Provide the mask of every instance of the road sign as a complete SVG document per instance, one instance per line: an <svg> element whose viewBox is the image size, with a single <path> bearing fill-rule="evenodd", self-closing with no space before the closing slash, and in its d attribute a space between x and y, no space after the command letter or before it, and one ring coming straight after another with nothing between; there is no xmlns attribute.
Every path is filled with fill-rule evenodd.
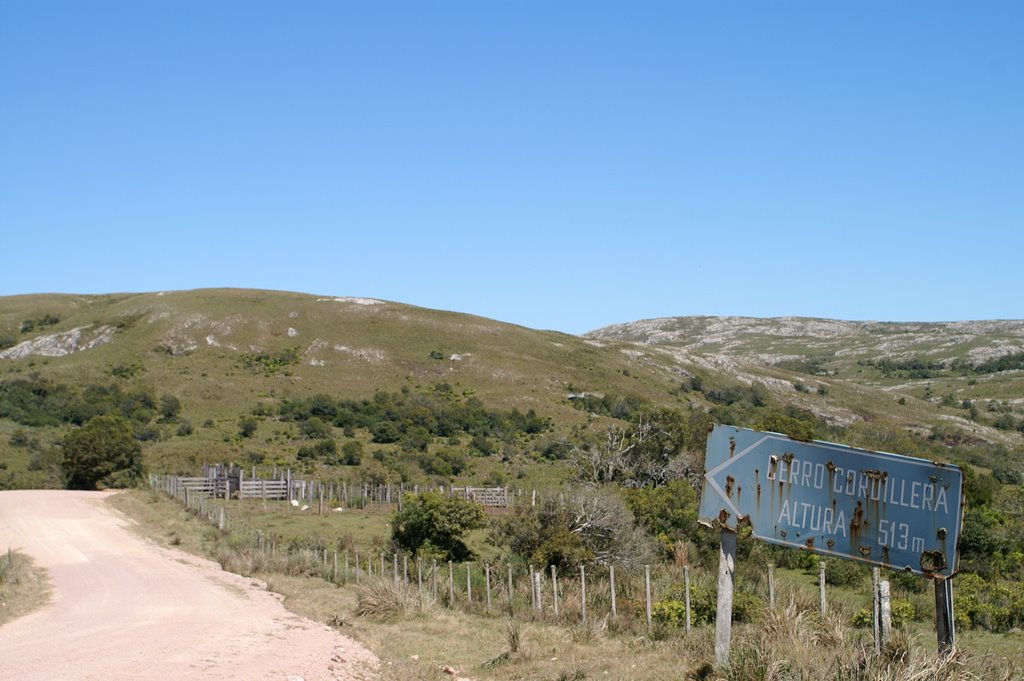
<svg viewBox="0 0 1024 681"><path fill-rule="evenodd" d="M700 522L736 530L739 524L749 524L755 539L895 569L905 569L928 576L947 577L956 572L958 560L957 547L962 519L962 472L955 466L901 455L863 450L821 441L804 442L779 434L719 425L709 434L700 511Z"/></svg>

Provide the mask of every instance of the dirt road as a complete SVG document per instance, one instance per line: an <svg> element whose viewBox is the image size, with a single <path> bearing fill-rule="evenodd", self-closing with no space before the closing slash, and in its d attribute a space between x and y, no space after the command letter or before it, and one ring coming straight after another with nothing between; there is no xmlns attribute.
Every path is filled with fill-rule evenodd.
<svg viewBox="0 0 1024 681"><path fill-rule="evenodd" d="M214 563L143 541L127 529L128 521L103 502L104 492L32 491L0 491L0 550L10 546L27 554L48 571L54 591L52 603L38 611L0 627L0 679L24 681L89 680L156 680L219 679L296 681L376 679L378 662L371 652L329 628L289 613L275 596L250 579L227 573Z"/></svg>

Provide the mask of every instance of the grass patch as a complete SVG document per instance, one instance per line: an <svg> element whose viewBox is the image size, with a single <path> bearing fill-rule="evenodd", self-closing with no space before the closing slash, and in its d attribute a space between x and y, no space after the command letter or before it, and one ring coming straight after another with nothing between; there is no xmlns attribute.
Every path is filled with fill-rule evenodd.
<svg viewBox="0 0 1024 681"><path fill-rule="evenodd" d="M35 565L31 558L19 552L9 549L4 554L0 554L0 625L25 615L42 607L50 601L51 590L46 572Z"/></svg>

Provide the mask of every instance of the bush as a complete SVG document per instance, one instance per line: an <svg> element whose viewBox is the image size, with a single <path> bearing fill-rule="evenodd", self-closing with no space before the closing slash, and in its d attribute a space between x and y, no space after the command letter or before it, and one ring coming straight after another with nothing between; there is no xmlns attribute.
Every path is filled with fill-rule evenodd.
<svg viewBox="0 0 1024 681"><path fill-rule="evenodd" d="M298 460L305 460L310 459L323 460L329 463L334 461L337 450L336 442L332 439L326 439L318 442L314 445L301 447L298 451L297 456Z"/></svg>
<svg viewBox="0 0 1024 681"><path fill-rule="evenodd" d="M127 487L138 483L143 475L142 453L141 446L134 436L131 425L124 417L112 414L92 418L85 426L67 434L63 441L63 468L67 481L67 486L72 489L95 489L105 487Z"/></svg>
<svg viewBox="0 0 1024 681"><path fill-rule="evenodd" d="M1024 590L994 580L988 581L976 574L962 574L956 578L954 592L955 611L962 614L971 627L981 628L1000 633L1024 626Z"/></svg>
<svg viewBox="0 0 1024 681"><path fill-rule="evenodd" d="M305 420L300 426L300 430L305 438L310 439L325 439L330 437L332 433L330 426L326 424L323 420L318 417L314 416Z"/></svg>
<svg viewBox="0 0 1024 681"><path fill-rule="evenodd" d="M405 501L402 510L395 514L392 523L392 539L396 545L414 554L432 549L438 552L444 560L463 561L470 559L473 555L462 539L466 532L483 527L487 521L482 506L474 502L458 497L427 492L408 496Z"/></svg>
<svg viewBox="0 0 1024 681"><path fill-rule="evenodd" d="M696 624L702 623L709 624L715 622L717 609L717 584L710 578L691 585L691 623ZM676 585L668 591L668 597L652 605L652 618L663 623L675 626L685 625L685 594L683 585ZM737 622L752 622L761 614L765 606L762 598L738 582L733 594L733 620Z"/></svg>
<svg viewBox="0 0 1024 681"><path fill-rule="evenodd" d="M825 575L826 584L837 586L858 586L865 580L869 573L870 568L851 560L827 560Z"/></svg>
<svg viewBox="0 0 1024 681"><path fill-rule="evenodd" d="M166 421L174 420L180 413L182 406L180 401L176 396L169 394L165 394L161 396L159 410L162 419Z"/></svg>
<svg viewBox="0 0 1024 681"><path fill-rule="evenodd" d="M340 462L345 465L351 465L358 466L361 462L363 456L364 450L362 443L357 441L349 441L344 444L341 449L342 454Z"/></svg>
<svg viewBox="0 0 1024 681"><path fill-rule="evenodd" d="M252 437L256 432L258 425L257 419L251 416L243 416L239 418L239 434L244 438Z"/></svg>
<svg viewBox="0 0 1024 681"><path fill-rule="evenodd" d="M891 608L892 622L894 626L901 626L917 619L916 607L913 602L907 599L892 599L891 604Z"/></svg>

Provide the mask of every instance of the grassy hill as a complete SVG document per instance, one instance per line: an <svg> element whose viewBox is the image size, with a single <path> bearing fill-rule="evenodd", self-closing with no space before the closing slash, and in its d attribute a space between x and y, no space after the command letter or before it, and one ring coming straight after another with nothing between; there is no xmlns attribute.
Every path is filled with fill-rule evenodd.
<svg viewBox="0 0 1024 681"><path fill-rule="evenodd" d="M72 386L106 386L179 399L182 411L173 420L155 421L146 435L144 451L151 470L194 470L205 461L292 463L305 440L294 424L273 417L281 404L323 393L338 399L368 400L378 391L424 395L443 387L458 401L477 400L491 410L533 411L551 424L542 432L498 442L491 457L477 457L464 475L479 479L500 474L535 483L559 481L569 476L564 464L537 454L555 440L583 441L621 412L600 407L626 402L664 406L711 418L751 418L755 407L785 407L817 420L819 437L865 424L925 436L941 435L957 442L992 442L1019 449L1024 393L1021 369L966 374L954 361L979 363L1024 349L1024 322L970 322L951 324L886 324L794 319L685 318L636 322L600 330L583 337L535 330L463 314L424 309L393 302L268 291L221 289L158 293L98 295L34 295L0 298L0 382L31 379ZM0 462L27 484L46 484L48 465L45 454L66 430L52 424L27 429L10 418L0 418ZM926 379L908 376L911 370L878 361L926 358ZM430 443L430 451L468 448L468 436ZM256 414L257 427L247 438L239 435L239 418ZM378 450L367 433L333 433L341 441L354 440Z"/></svg>
<svg viewBox="0 0 1024 681"><path fill-rule="evenodd" d="M594 341L553 332L534 330L463 314L430 310L385 301L250 290L201 290L182 292L91 296L37 295L0 298L0 381L33 376L71 385L112 384L176 396L182 404L181 417L197 426L188 437L177 437L168 425L158 440L146 444L146 456L155 467L178 468L204 461L244 459L250 452L265 456L268 461L293 459L296 448L286 428L267 423L255 437L242 441L236 437L238 418L258 407L322 393L341 398L368 399L378 390L423 392L445 383L462 399L475 397L492 409L533 410L552 421L554 433L587 426L588 415L574 408L566 397L574 391L616 392L656 402L673 401L670 392L683 365L657 366ZM0 449L17 425L0 419Z"/></svg>

